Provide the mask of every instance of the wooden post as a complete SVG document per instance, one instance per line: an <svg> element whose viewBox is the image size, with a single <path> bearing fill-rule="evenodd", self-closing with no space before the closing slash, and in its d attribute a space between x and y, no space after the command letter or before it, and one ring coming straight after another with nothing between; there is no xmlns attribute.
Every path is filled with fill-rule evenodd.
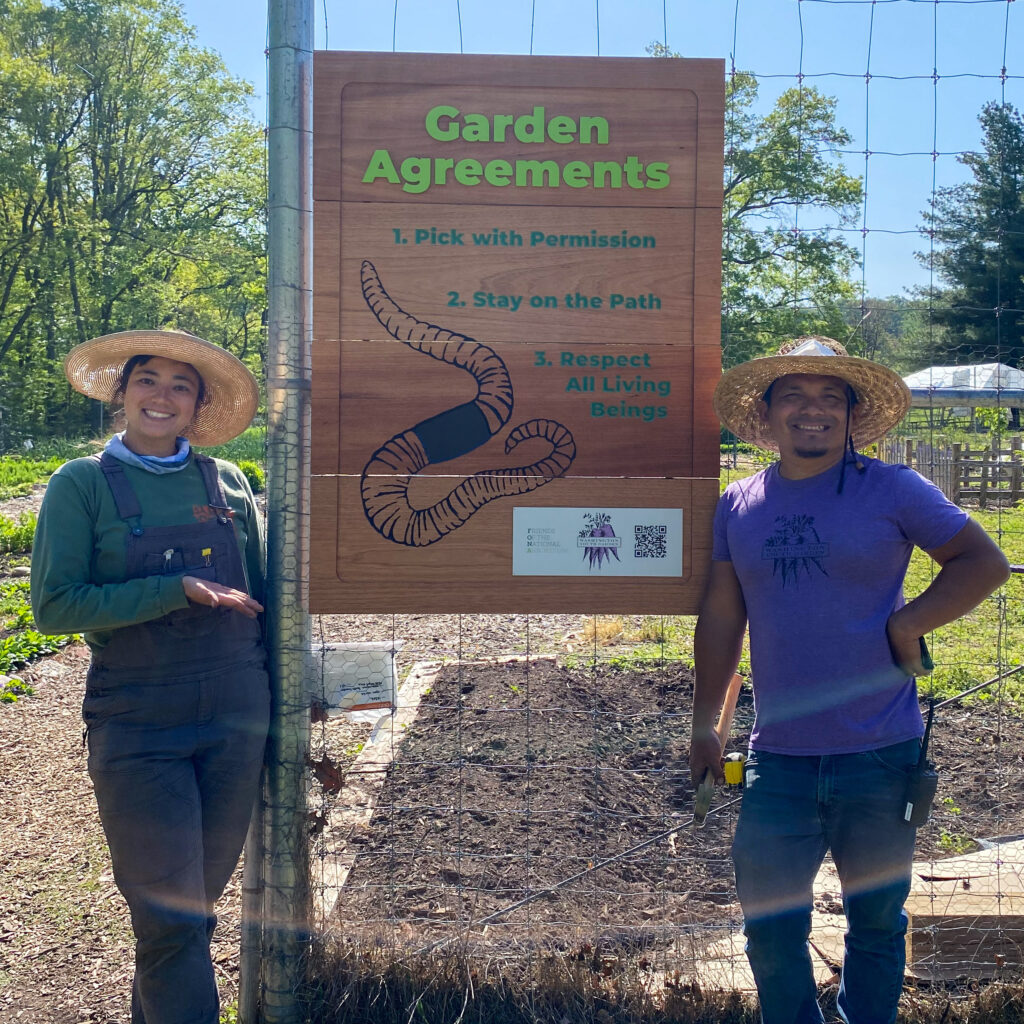
<svg viewBox="0 0 1024 1024"><path fill-rule="evenodd" d="M950 500L959 505L962 484L962 475L963 471L962 454L962 447L961 443L954 443L952 447L953 452L952 457L951 484L951 489Z"/></svg>
<svg viewBox="0 0 1024 1024"><path fill-rule="evenodd" d="M984 509L987 504L987 496L989 483L990 467L995 466L992 460L996 457L989 451L981 450L981 472L979 488L979 508Z"/></svg>
<svg viewBox="0 0 1024 1024"><path fill-rule="evenodd" d="M909 438L905 440L905 452L904 463L911 468L913 466L914 446L914 440Z"/></svg>

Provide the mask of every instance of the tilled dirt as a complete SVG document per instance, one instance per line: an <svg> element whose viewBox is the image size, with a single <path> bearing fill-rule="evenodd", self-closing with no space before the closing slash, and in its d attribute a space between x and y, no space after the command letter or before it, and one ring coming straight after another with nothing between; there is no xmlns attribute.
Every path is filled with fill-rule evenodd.
<svg viewBox="0 0 1024 1024"><path fill-rule="evenodd" d="M723 792L702 830L688 828L644 846L653 837L689 820L694 800L686 760L692 675L678 666L626 671L604 666L569 669L553 662L517 662L494 665L460 665L441 669L397 750L372 819L348 838L356 860L335 909L334 921L348 942L372 941L384 933L414 947L446 937L495 954L511 947L593 948L600 942L649 946L671 944L678 933L720 932L740 925L728 852L738 807L724 805L731 794ZM975 847L974 839L1024 832L1024 724L991 707L947 711L933 733L932 751L943 772L934 818L919 832L918 859L941 858ZM754 709L748 692L742 693L729 749L744 748Z"/></svg>

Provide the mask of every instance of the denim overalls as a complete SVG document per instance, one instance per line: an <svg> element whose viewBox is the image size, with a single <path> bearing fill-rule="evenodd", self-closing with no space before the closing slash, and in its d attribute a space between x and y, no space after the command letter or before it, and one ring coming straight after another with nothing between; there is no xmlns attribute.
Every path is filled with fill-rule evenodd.
<svg viewBox="0 0 1024 1024"><path fill-rule="evenodd" d="M218 1024L219 1000L208 946L217 920L211 911L238 862L256 795L269 719L269 691L260 624L236 612L193 605L160 618L116 630L107 645L92 657L83 709L89 748L88 765L112 859L115 880L129 906L136 940L136 970L132 992L132 1024ZM235 532L213 459L193 454L205 484L211 513L208 521L150 528L119 462L105 453L99 460L122 520L127 524L127 579L165 573L200 577L246 591L247 587Z"/></svg>

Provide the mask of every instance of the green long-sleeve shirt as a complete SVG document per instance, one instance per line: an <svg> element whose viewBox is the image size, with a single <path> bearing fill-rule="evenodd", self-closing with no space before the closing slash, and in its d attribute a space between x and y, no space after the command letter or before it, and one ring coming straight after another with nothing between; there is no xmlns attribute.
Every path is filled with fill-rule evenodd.
<svg viewBox="0 0 1024 1024"><path fill-rule="evenodd" d="M84 632L91 648L98 651L106 644L113 630L154 619L189 605L179 576L158 575L126 580L126 545L128 526L118 516L114 499L97 459L83 458L65 463L50 479L39 515L32 555L31 594L33 612L38 629L45 633ZM202 477L193 460L180 472L158 475L126 464L123 469L142 507L142 527L168 526L205 520L212 515ZM246 477L233 463L215 460L228 506L232 509L234 526L251 595L262 603L265 561L261 521Z"/></svg>

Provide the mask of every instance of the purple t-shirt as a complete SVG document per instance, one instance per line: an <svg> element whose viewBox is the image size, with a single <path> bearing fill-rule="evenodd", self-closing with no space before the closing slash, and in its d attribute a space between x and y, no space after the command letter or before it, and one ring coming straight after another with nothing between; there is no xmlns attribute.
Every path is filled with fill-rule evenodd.
<svg viewBox="0 0 1024 1024"><path fill-rule="evenodd" d="M839 754L875 749L923 735L915 682L893 663L885 628L891 613L903 604L902 584L914 545L930 551L950 541L968 521L966 513L948 501L939 489L911 469L863 458L864 472L847 465L843 494L837 494L838 468L801 481L782 478L777 465L729 486L719 501L715 514L713 560L733 562L747 609L756 718L750 741L754 749L793 755Z"/></svg>

